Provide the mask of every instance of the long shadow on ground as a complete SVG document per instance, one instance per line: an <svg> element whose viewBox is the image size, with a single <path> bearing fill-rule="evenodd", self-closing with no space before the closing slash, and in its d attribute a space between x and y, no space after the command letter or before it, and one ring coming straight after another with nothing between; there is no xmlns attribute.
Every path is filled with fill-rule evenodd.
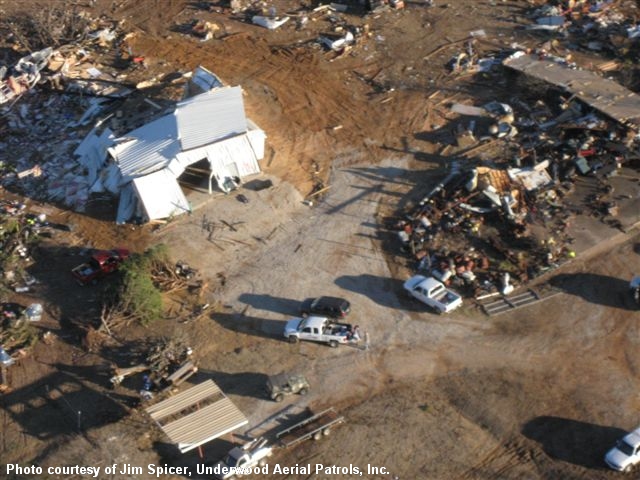
<svg viewBox="0 0 640 480"><path fill-rule="evenodd" d="M425 305L416 300L410 298L403 288L403 281L398 280L391 278L377 276L369 274L363 274L361 275L346 275L339 277L335 280L336 285L346 290L361 294L366 296L376 303L385 307L405 310L407 311L430 312L429 308Z"/></svg>
<svg viewBox="0 0 640 480"><path fill-rule="evenodd" d="M522 427L522 434L528 438L539 443L546 454L555 459L592 469L606 469L603 459L607 451L614 446L616 441L624 436L627 432L618 428L598 425L580 421L550 416L540 416L529 421Z"/></svg>
<svg viewBox="0 0 640 480"><path fill-rule="evenodd" d="M629 280L604 275L589 273L575 273L573 274L560 274L553 277L549 283L555 287L560 289L569 294L578 296L591 303L628 310L636 310L629 292Z"/></svg>
<svg viewBox="0 0 640 480"><path fill-rule="evenodd" d="M257 317L249 316L242 313L235 313L212 313L211 318L224 327L235 332L244 333L261 337L284 341L283 333L286 321L271 320Z"/></svg>
<svg viewBox="0 0 640 480"><path fill-rule="evenodd" d="M272 296L273 295L263 294L243 293L237 298L242 302L252 307L253 309L257 309L269 311L289 316L295 316L299 315L301 302L298 300Z"/></svg>
<svg viewBox="0 0 640 480"><path fill-rule="evenodd" d="M255 372L248 372L228 373L220 371L204 369L199 369L193 380L193 384L198 384L209 379L213 380L221 389L221 390L227 394L237 395L271 401L266 392L266 386L268 377L266 374Z"/></svg>

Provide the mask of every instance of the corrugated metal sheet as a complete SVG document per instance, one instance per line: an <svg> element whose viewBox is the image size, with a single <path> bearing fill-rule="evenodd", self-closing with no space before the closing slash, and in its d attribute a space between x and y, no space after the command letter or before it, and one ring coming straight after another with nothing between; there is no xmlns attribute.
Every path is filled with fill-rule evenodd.
<svg viewBox="0 0 640 480"><path fill-rule="evenodd" d="M245 133L248 127L243 104L242 91L241 87L226 87L212 90L180 102L175 112L177 127L182 149L187 150L203 146L228 137Z"/></svg>
<svg viewBox="0 0 640 480"><path fill-rule="evenodd" d="M222 394L220 388L212 380L208 380L163 401L149 407L146 410L155 421L159 422L164 418L180 411L193 404L215 395Z"/></svg>
<svg viewBox="0 0 640 480"><path fill-rule="evenodd" d="M146 409L147 413L155 420L170 439L183 453L193 449L207 442L247 424L248 420L224 394L213 381L209 380ZM197 404L215 400L200 409ZM185 411L190 413L180 415Z"/></svg>
<svg viewBox="0 0 640 480"><path fill-rule="evenodd" d="M248 138L257 159L257 160L261 160L264 158L265 142L267 137L265 132L257 127L249 118L249 129L247 133Z"/></svg>
<svg viewBox="0 0 640 480"><path fill-rule="evenodd" d="M178 176L183 172L186 167L204 159L209 159L211 171L224 176L231 166L233 171L237 171L239 176L242 177L260 172L260 168L258 162L258 158L247 134L233 137L199 148L179 153L174 161L170 162L168 168Z"/></svg>
<svg viewBox="0 0 640 480"><path fill-rule="evenodd" d="M164 426L163 429L165 432L174 443L187 445L200 443L204 438L216 437L231 429L239 428L242 425L247 423L246 419L232 402L225 397L214 403L206 406L185 417L179 419Z"/></svg>
<svg viewBox="0 0 640 480"><path fill-rule="evenodd" d="M166 169L165 169L134 179L133 184L135 188L139 199L149 220L165 218L182 214L190 211L190 206L174 175Z"/></svg>
<svg viewBox="0 0 640 480"><path fill-rule="evenodd" d="M206 153L213 172L224 171L229 169L225 167L234 167L241 178L253 174L258 173L260 170L255 154L246 134L212 144L206 147Z"/></svg>
<svg viewBox="0 0 640 480"><path fill-rule="evenodd" d="M174 114L169 114L149 123L131 132L124 137L116 141L122 142L108 150L117 161L122 175L125 182L137 177L162 169L180 152L180 144L177 137L177 131ZM125 138L133 141L124 142Z"/></svg>
<svg viewBox="0 0 640 480"><path fill-rule="evenodd" d="M555 85L575 95L577 98L608 116L622 123L630 124L636 128L640 127L640 96L627 89L615 81L603 78L591 71L571 69L550 60L541 60L532 55L523 55L510 57L503 64L513 69Z"/></svg>
<svg viewBox="0 0 640 480"><path fill-rule="evenodd" d="M191 79L190 82L195 85L200 89L200 92L204 92L210 90L214 88L222 87L223 85L222 81L214 74L202 66L198 66L195 70Z"/></svg>
<svg viewBox="0 0 640 480"><path fill-rule="evenodd" d="M120 192L119 203L116 220L117 224L124 224L136 213L137 203L137 199L134 193L134 189L131 184L128 184L123 187Z"/></svg>

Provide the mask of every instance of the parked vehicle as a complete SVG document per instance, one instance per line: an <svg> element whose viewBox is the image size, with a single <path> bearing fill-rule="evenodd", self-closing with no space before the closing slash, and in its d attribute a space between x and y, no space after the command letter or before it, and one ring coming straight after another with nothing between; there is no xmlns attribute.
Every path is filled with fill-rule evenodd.
<svg viewBox="0 0 640 480"><path fill-rule="evenodd" d="M432 277L425 277L421 275L417 275L404 282L404 288L412 296L441 313L449 313L462 305L462 297L457 293L447 288L439 281Z"/></svg>
<svg viewBox="0 0 640 480"><path fill-rule="evenodd" d="M610 468L619 471L627 472L640 462L640 426L633 431L629 433L617 442L615 447L608 451L605 457L605 461Z"/></svg>
<svg viewBox="0 0 640 480"><path fill-rule="evenodd" d="M319 413L315 414L308 409L306 418L297 423L276 433L274 443L268 446L268 441L263 438L255 439L243 446L234 448L220 461L214 466L213 471L217 478L225 480L238 476L242 476L243 469L251 468L264 465L267 457L271 456L274 450L281 448L288 448L296 445L308 439L320 440L323 436L328 436L332 428L344 422L344 417L337 414L334 408L329 408Z"/></svg>
<svg viewBox="0 0 640 480"><path fill-rule="evenodd" d="M301 307L301 314L303 317L311 314L326 316L332 318L344 318L350 313L350 302L342 298L326 296L321 296L323 297L309 298L302 302Z"/></svg>
<svg viewBox="0 0 640 480"><path fill-rule="evenodd" d="M276 375L270 376L267 381L267 391L271 399L277 402L283 401L284 397L290 395L295 394L306 395L308 392L310 387L308 382L304 375L282 373Z"/></svg>
<svg viewBox="0 0 640 480"><path fill-rule="evenodd" d="M355 343L359 341L359 337L358 328L346 323L340 323L323 316L310 316L305 318L294 318L287 322L285 326L284 335L291 343L295 343L300 340L304 340L325 343L335 348L340 344Z"/></svg>
<svg viewBox="0 0 640 480"><path fill-rule="evenodd" d="M308 417L292 426L280 431L276 435L277 445L282 448L288 448L308 439L320 440L324 436L328 436L332 428L344 422L344 417L337 414L334 408L332 407L313 415L312 411L308 411Z"/></svg>
<svg viewBox="0 0 640 480"><path fill-rule="evenodd" d="M244 469L265 465L267 457L272 455L274 448L273 446L267 446L267 440L261 437L251 441L243 446L238 446L231 449L227 455L214 466L214 473L217 478L222 480L226 480L236 476L241 476L240 472Z"/></svg>
<svg viewBox="0 0 640 480"><path fill-rule="evenodd" d="M638 306L640 307L640 275L635 275L632 279L630 283L630 290L632 297Z"/></svg>
<svg viewBox="0 0 640 480"><path fill-rule="evenodd" d="M127 259L129 255L129 251L121 248L110 250L100 250L95 252L88 261L72 269L72 274L81 285L96 284L98 280L116 271L122 262Z"/></svg>

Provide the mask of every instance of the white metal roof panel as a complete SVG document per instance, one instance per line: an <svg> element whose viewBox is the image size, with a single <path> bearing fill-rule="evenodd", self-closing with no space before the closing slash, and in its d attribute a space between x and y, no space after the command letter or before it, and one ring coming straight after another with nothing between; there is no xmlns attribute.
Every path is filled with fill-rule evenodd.
<svg viewBox="0 0 640 480"><path fill-rule="evenodd" d="M174 175L166 169L133 179L133 184L147 216L149 220L165 218L189 212L190 208L189 204Z"/></svg>
<svg viewBox="0 0 640 480"><path fill-rule="evenodd" d="M224 394L212 380L204 382L146 409L147 413L155 420L170 439L183 453L193 449L207 442L247 424L248 420L239 410ZM198 405L207 401L213 402L198 409Z"/></svg>
<svg viewBox="0 0 640 480"><path fill-rule="evenodd" d="M191 82L198 86L202 91L206 91L223 86L222 81L213 73L207 69L199 65L195 70L192 77Z"/></svg>
<svg viewBox="0 0 640 480"><path fill-rule="evenodd" d="M238 175L242 178L248 175L258 173L260 170L256 156L251 144L246 134L239 136L233 137L226 140L214 143L206 147L206 152L213 171L216 171L230 165L235 165L238 171Z"/></svg>
<svg viewBox="0 0 640 480"><path fill-rule="evenodd" d="M533 55L514 55L504 61L504 65L513 69L555 85L573 94L579 99L608 116L622 123L631 124L637 129L640 125L640 95L636 94L614 81L604 78L589 70L570 69L553 61L545 59L541 60Z"/></svg>
<svg viewBox="0 0 640 480"><path fill-rule="evenodd" d="M214 395L222 393L219 387L213 381L209 380L192 387L178 394L149 407L146 410L155 421L160 421L165 417L180 411L192 404Z"/></svg>
<svg viewBox="0 0 640 480"><path fill-rule="evenodd" d="M228 137L245 133L248 128L245 114L241 87L226 87L215 89L187 99L179 103L175 113L182 150L187 150L203 146Z"/></svg>
<svg viewBox="0 0 640 480"><path fill-rule="evenodd" d="M109 150L118 163L122 176L125 181L163 168L180 150L180 144L177 137L177 129L174 115L170 114L159 118L133 131L115 142L121 142Z"/></svg>
<svg viewBox="0 0 640 480"><path fill-rule="evenodd" d="M216 174L226 175L227 170L227 166L234 165L240 178L260 172L259 162L248 134L244 134L219 141L203 147L179 153L176 157L167 167L174 173L176 177L180 175L186 167L206 158L209 161L211 170Z"/></svg>
<svg viewBox="0 0 640 480"><path fill-rule="evenodd" d="M247 423L246 418L228 398L224 397L214 403L206 406L198 410L187 416L181 418L164 426L163 429L173 442L179 444L193 444L197 443L203 439L212 436L216 436L230 428L240 426Z"/></svg>

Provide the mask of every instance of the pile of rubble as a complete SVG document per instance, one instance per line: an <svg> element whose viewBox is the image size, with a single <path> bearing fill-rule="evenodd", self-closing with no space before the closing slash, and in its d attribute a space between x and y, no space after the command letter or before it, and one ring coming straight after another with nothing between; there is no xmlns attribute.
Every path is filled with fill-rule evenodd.
<svg viewBox="0 0 640 480"><path fill-rule="evenodd" d="M16 359L26 356L29 350L38 340L38 332L31 323L40 321L43 313L43 306L39 303L32 303L26 306L13 302L13 292L22 293L30 291L37 281L27 270L33 262L32 251L37 244L38 238L49 225L44 214L37 215L26 211L25 205L17 202L2 200L0 204L0 248L2 252L0 259L0 269L2 276L0 283L0 350L0 393L7 387L6 368L15 363Z"/></svg>
<svg viewBox="0 0 640 480"><path fill-rule="evenodd" d="M602 53L616 56L615 60L604 62L596 66L603 71L618 70L625 61L637 62L640 52L637 40L640 36L640 26L637 22L637 4L633 2L617 2L586 0L565 0L556 2L550 2L532 9L528 15L534 24L526 26L526 30L539 30L556 33L559 38L558 45L563 43L571 50Z"/></svg>
<svg viewBox="0 0 640 480"><path fill-rule="evenodd" d="M25 205L16 201L0 200L0 245L2 252L0 260L0 267L3 277L3 286L20 293L29 291L31 286L37 283L36 279L28 273L27 269L33 263L32 252L36 247L40 236L45 234L45 230L49 230L50 226L46 219L46 215L27 212Z"/></svg>
<svg viewBox="0 0 640 480"><path fill-rule="evenodd" d="M7 189L34 199L65 204L76 211L85 211L91 196L102 192L92 190L86 167L74 159L76 149L99 117L98 125L107 122L111 132L119 135L138 127L151 118L163 114L175 103L174 99L152 101L145 96L144 88L161 82L151 81L134 83L131 79L141 76L136 72L144 63L144 58L135 56L128 43L135 34L123 32L116 22L100 19L89 23L90 28L76 42L53 49L49 47L22 58L10 69L0 69L0 149L12 152L11 160L0 163L0 184Z"/></svg>
<svg viewBox="0 0 640 480"><path fill-rule="evenodd" d="M640 157L640 97L616 83L539 50L531 52L501 52L491 58L503 58L503 65L492 73L505 76L508 70L519 72L515 80L523 83L522 73L529 90L521 88L504 103L495 101L479 106L456 103L450 105L450 112L456 115L456 126L451 132L454 160L449 174L400 220L393 225L403 249L415 262L415 268L478 298L492 292L509 293L514 287L509 280L521 285L577 255L568 229L576 215L589 215L623 231L624 227L619 218L620 202L634 197L616 190L611 181L624 168L637 168ZM474 162L468 153L478 149L486 149L483 156ZM637 175L627 175L632 192Z"/></svg>

